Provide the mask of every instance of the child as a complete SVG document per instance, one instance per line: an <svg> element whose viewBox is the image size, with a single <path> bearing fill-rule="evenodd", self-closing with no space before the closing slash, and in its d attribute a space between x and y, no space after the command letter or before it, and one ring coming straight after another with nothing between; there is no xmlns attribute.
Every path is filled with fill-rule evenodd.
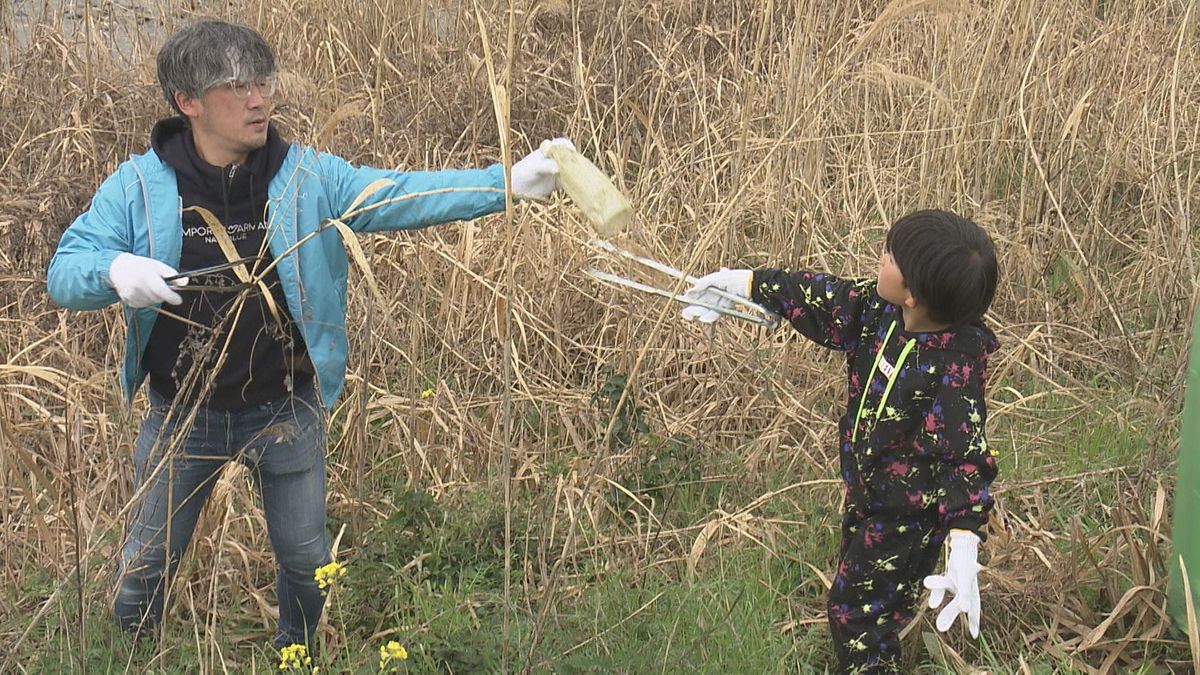
<svg viewBox="0 0 1200 675"><path fill-rule="evenodd" d="M898 672L901 629L913 616L922 578L931 592L930 607L938 608L948 590L954 596L936 619L938 629L945 632L960 613L966 614L971 636L978 637L979 614L977 549L992 502L988 488L996 473L995 459L985 440L987 360L999 343L981 319L994 297L998 273L992 241L976 224L951 212L928 210L904 216L890 227L876 280L845 280L826 274L780 270L722 270L699 279L687 296L729 308L733 303L706 289L718 288L748 298L787 319L796 330L821 345L845 353L849 378L848 406L839 423L841 472L846 486L838 569L828 599L828 618L841 672ZM684 318L712 322L722 315L709 309L691 305L683 310ZM931 575L944 540L950 548L944 575Z"/></svg>

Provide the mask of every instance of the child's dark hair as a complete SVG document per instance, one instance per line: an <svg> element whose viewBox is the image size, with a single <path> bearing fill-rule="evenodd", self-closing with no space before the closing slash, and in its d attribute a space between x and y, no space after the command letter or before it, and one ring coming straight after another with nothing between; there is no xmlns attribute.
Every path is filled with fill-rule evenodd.
<svg viewBox="0 0 1200 675"><path fill-rule="evenodd" d="M975 322L981 318L993 300L998 278L998 267L993 244L988 235L975 223L954 213L938 210L921 210L902 217L891 226L886 239L886 245L902 275L907 286L917 302L927 307L931 320L952 325Z"/></svg>

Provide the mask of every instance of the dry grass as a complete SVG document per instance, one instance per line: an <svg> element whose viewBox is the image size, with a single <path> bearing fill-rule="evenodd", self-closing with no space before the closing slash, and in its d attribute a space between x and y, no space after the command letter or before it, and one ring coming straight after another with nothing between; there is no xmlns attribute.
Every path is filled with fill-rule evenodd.
<svg viewBox="0 0 1200 675"><path fill-rule="evenodd" d="M870 274L886 224L908 210L933 205L960 210L990 229L1001 252L1003 282L991 317L1004 346L994 366L990 433L1005 458L984 593L985 613L998 658L1020 673L1030 655L1050 652L1088 672L1125 672L1173 645L1163 613L1170 490L1188 328L1200 278L1200 74L1195 1L969 2L916 0L841 3L713 1L576 2L452 3L375 2L346 5L296 0L253 5L237 17L259 28L278 49L285 76L278 120L289 135L364 163L412 168L476 165L519 154L545 137L566 133L629 193L640 218L625 243L693 273L722 264L796 263L844 274ZM363 242L382 295L360 283L351 296L351 369L346 393L334 410L330 510L358 523L389 512L388 502L365 487L386 466L445 500L486 481L511 486L511 500L533 504L546 528L524 543L524 567L510 571L515 592L545 615L585 582L571 577L580 568L701 569L720 545L782 547L761 503L790 498L767 487L769 476L786 475L833 506L833 413L844 390L837 361L791 338L730 326L709 334L676 320L675 308L596 284L579 274L592 260L585 223L566 206L517 205L510 216ZM47 26L25 51L6 38L0 74L0 524L0 634L10 648L48 616L99 610L129 490L132 420L121 405L115 380L124 331L117 311L73 315L52 306L44 291L44 270L60 233L121 158L144 149L153 120L164 113L147 55L126 66L103 45ZM732 512L708 514L688 528L658 530L648 505L639 528L612 516L603 498L619 468L645 449L605 451L613 421L590 403L605 363L632 378L654 430L703 438L705 450L735 449L745 457L739 483L763 488ZM196 572L180 592L186 614L202 625L235 594L251 595L268 623L269 546L242 482L231 474L216 492L192 547ZM1106 458L1061 457L1083 431L1102 425L1140 443L1131 459L1091 472ZM52 597L25 593L36 570L57 586ZM536 410L541 429L513 422ZM177 15L158 6L152 13L173 25Z"/></svg>

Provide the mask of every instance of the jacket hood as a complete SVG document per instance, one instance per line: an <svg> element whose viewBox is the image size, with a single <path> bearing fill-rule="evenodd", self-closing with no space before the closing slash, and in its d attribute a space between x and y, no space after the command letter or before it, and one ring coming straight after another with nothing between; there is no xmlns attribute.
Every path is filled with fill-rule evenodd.
<svg viewBox="0 0 1200 675"><path fill-rule="evenodd" d="M928 348L960 353L975 358L986 358L999 349L999 342L994 333L980 320L972 323L956 325L939 332L915 334L918 344Z"/></svg>
<svg viewBox="0 0 1200 675"><path fill-rule="evenodd" d="M187 119L179 115L159 120L151 131L151 145L160 158L179 173L202 184L221 174L224 167L216 167L204 161L197 152ZM266 145L249 153L245 167L264 185L279 169L287 154L289 147L279 134L272 122L268 127Z"/></svg>

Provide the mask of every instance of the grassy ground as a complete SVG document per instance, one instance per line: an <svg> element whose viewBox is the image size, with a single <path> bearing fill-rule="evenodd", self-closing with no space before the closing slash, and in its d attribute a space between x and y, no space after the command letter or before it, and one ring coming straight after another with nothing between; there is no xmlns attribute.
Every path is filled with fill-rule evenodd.
<svg viewBox="0 0 1200 675"><path fill-rule="evenodd" d="M663 440L648 423L624 451L638 454L614 468L596 494L599 527L569 547L547 522L580 457L560 457L526 476L511 512L513 599L505 616L504 501L491 483L463 483L441 491L407 484L401 465L373 470L366 488L374 514L358 534L355 504L335 506L331 523L349 573L333 591L316 663L325 672L376 672L379 644L395 638L408 648L407 672L487 672L528 667L535 672L822 672L831 655L821 599L835 562L839 490L828 462L793 467L793 472L747 472L747 449L711 447L681 434ZM962 663L946 649L960 650L969 662L993 672L1090 673L1080 657L1006 641L1035 625L1051 634L1062 619L1040 594L1055 594L1083 617L1102 618L1127 589L1142 582L1134 560L1101 560L1120 551L1106 537L1125 518L1161 530L1152 501L1138 500L1139 434L1101 425L1095 428L1069 427L1058 432L1074 440L1055 454L1006 455L1000 501L1003 520L993 526L990 570L985 575L985 631L974 645L955 629L946 644L934 634L930 617L919 618L910 641L914 669L924 673L960 672ZM176 612L160 641L133 649L127 637L116 634L104 612L103 577L89 582L84 623L73 599L63 596L10 663L30 672L176 672L210 668L261 671L277 669L277 656L267 646L272 575L263 551L242 551L260 563L247 565L221 554L216 531L185 568ZM1134 673L1182 669L1189 658L1183 644L1160 637L1125 649ZM557 552L568 562L547 619L540 622L537 585ZM25 577L15 596L45 599L62 580L45 570ZM244 474L230 475L226 511L248 515L253 500ZM1019 541L1016 547L1075 568L1049 570L1006 549ZM1150 536L1137 555L1162 544L1161 537ZM252 523L250 540L261 538L261 523ZM1114 626L1144 629L1137 621L1124 620ZM220 588L231 576L238 578L236 588ZM386 424L374 433L386 439Z"/></svg>
<svg viewBox="0 0 1200 675"><path fill-rule="evenodd" d="M636 226L620 243L694 272L726 265L797 264L854 276L872 274L887 222L919 206L955 208L989 228L1001 254L1003 281L989 319L1003 345L991 372L989 436L1002 455L983 578L984 635L937 634L923 615L906 638L917 672L1076 673L1193 672L1196 657L1162 619L1178 418L1200 251L1200 76L1196 2L768 2L748 1L335 3L293 0L241 8L197 2L196 10L254 24L278 47L283 76L277 118L287 136L368 164L414 168L484 165L564 133L617 180L639 210ZM724 325L710 331L677 320L674 306L596 284L579 272L592 265L630 274L622 264L588 252L589 229L569 203L558 201L467 224L361 239L382 298L373 297L356 269L351 288L351 366L346 392L331 411L329 520L346 575L333 591L314 664L324 672L377 672L380 646L393 639L407 647L409 672L823 672L831 658L822 597L834 567L840 493L833 448L845 377L838 359L783 332ZM53 21L20 43L0 20L0 424L0 672L278 672L280 658L266 646L273 624L274 566L246 475L232 469L219 484L201 521L162 638L133 646L107 620L112 564L130 494L130 447L144 401L123 407L115 380L125 327L115 309L78 315L54 307L45 295L44 270L59 235L121 158L144 149L153 121L162 114L148 43L126 63L103 40L105 21L122 21L117 3L100 2L92 32L68 35ZM191 13L163 2L153 19L172 25Z"/></svg>

